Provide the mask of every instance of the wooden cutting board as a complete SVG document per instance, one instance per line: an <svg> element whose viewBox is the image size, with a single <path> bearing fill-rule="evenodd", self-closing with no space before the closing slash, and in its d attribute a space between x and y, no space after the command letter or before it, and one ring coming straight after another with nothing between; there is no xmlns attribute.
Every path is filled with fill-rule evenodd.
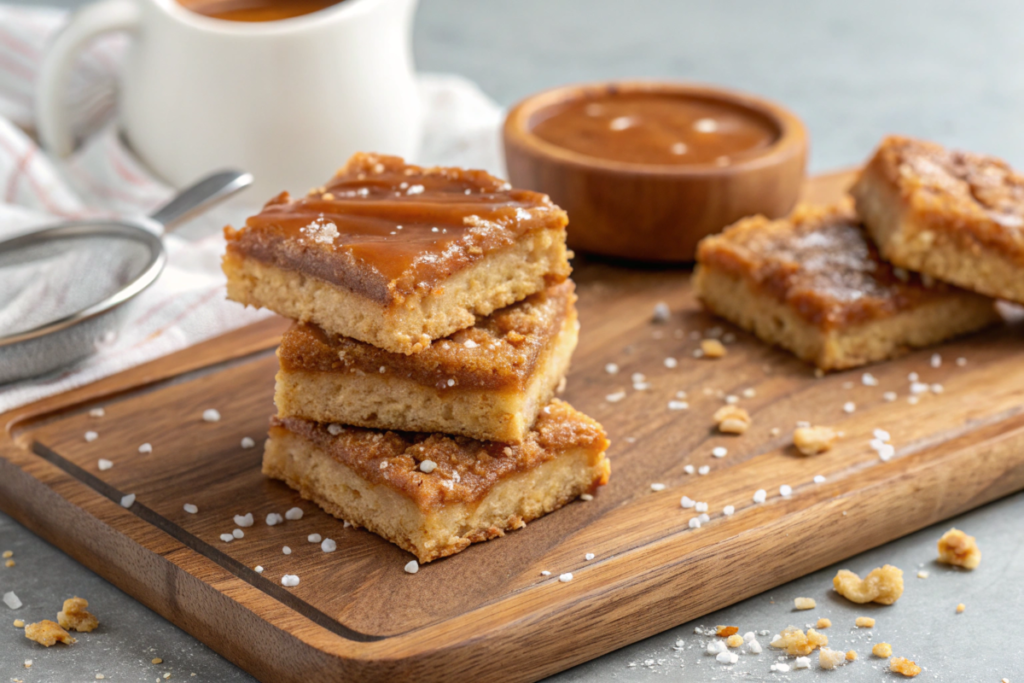
<svg viewBox="0 0 1024 683"><path fill-rule="evenodd" d="M612 479L590 502L577 502L523 529L408 574L402 569L411 556L366 531L344 527L284 486L260 476L261 444L273 406L274 347L286 322L275 318L5 416L0 445L0 508L261 680L285 681L372 680L535 680L684 622L1024 487L1024 367L1020 353L1024 324L1019 322L869 368L879 385L864 386L861 370L817 378L808 366L702 313L689 288L689 272L580 262L576 268L582 336L564 398L605 425L611 438ZM789 435L798 420L837 426L846 436L832 452L809 459L794 452ZM711 416L728 394L738 396L755 420L748 434L733 438L714 433ZM718 327L737 336L723 360L696 360L694 337ZM812 180L807 198L830 201L849 183L849 173ZM875 428L891 431L897 457L883 463L868 444ZM681 495L709 503L712 521L693 531ZM236 527L231 517L251 511L258 522L240 539L225 544L218 537ZM945 389L908 403L909 372ZM263 518L297 505L305 517L270 528ZM337 541L338 551L327 555L305 538L314 532ZM651 311L662 300L673 310L670 323L652 324ZM679 390L687 392L688 411L667 409ZM288 590L279 583L283 573L298 574L301 584ZM643 373L650 388L634 391L631 374ZM211 407L222 413L220 422L203 422L202 412ZM709 475L685 474L685 465L710 467ZM765 505L751 502L760 487L769 492ZM138 496L129 510L118 503L129 492ZM114 468L100 472L98 458L111 459ZM604 398L622 389L626 398L610 403ZM717 445L729 449L726 458L711 457ZM779 485L792 486L792 496L780 497ZM100 437L89 444L82 436L91 429ZM942 354L941 367L931 367L932 353ZM199 506L197 515L183 511L185 502ZM721 515L726 504L737 508L732 518ZM886 391L898 392L895 403L882 400ZM142 443L152 443L151 455L137 452ZM94 407L104 407L105 417L89 416ZM248 435L258 447L239 446Z"/></svg>

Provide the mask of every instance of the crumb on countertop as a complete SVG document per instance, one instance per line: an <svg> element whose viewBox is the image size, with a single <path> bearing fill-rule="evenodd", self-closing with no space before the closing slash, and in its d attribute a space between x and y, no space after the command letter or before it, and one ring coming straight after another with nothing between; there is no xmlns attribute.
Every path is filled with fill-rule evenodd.
<svg viewBox="0 0 1024 683"><path fill-rule="evenodd" d="M877 657L882 658L886 658L892 656L892 649L890 644L885 642L876 643L872 648L872 654Z"/></svg>
<svg viewBox="0 0 1024 683"><path fill-rule="evenodd" d="M70 645L76 642L75 638L69 635L67 631L58 624L50 620L43 620L38 623L29 624L25 628L25 637L49 648L58 642L60 642Z"/></svg>
<svg viewBox="0 0 1024 683"><path fill-rule="evenodd" d="M752 418L746 410L735 405L730 404L724 406L716 411L713 418L720 432L731 434L741 434L745 433L752 423Z"/></svg>
<svg viewBox="0 0 1024 683"><path fill-rule="evenodd" d="M64 601L62 611L57 614L58 622L62 628L82 632L90 632L99 626L99 622L97 618L86 610L88 603L84 598L74 597Z"/></svg>
<svg viewBox="0 0 1024 683"><path fill-rule="evenodd" d="M974 538L955 528L952 528L942 536L938 542L939 561L972 570L980 565L981 553Z"/></svg>
<svg viewBox="0 0 1024 683"><path fill-rule="evenodd" d="M873 628L875 625L875 619L870 617L862 617L864 616L855 618L855 625L859 628Z"/></svg>
<svg viewBox="0 0 1024 683"><path fill-rule="evenodd" d="M817 629L823 629L831 627L832 623L830 619L823 617L817 621L816 626Z"/></svg>
<svg viewBox="0 0 1024 683"><path fill-rule="evenodd" d="M801 454L808 456L818 455L830 450L839 437L839 433L830 427L824 426L808 426L795 429L793 436L794 445Z"/></svg>
<svg viewBox="0 0 1024 683"><path fill-rule="evenodd" d="M790 626L785 629L770 643L772 647L785 650L790 656L805 656L809 654L816 648L827 646L829 637L819 633L812 628L808 629L806 634L797 627Z"/></svg>
<svg viewBox="0 0 1024 683"><path fill-rule="evenodd" d="M906 677L913 677L921 673L922 669L916 663L905 658L895 657L890 660L889 665L890 671L901 674Z"/></svg>
<svg viewBox="0 0 1024 683"><path fill-rule="evenodd" d="M836 591L851 601L860 604L872 602L888 605L895 603L903 593L903 574L901 570L891 565L886 565L871 571L863 580L856 574L847 570L840 570L832 581Z"/></svg>
<svg viewBox="0 0 1024 683"><path fill-rule="evenodd" d="M703 357L711 359L717 359L726 356L728 352L722 342L716 339L702 339L700 348L703 353Z"/></svg>

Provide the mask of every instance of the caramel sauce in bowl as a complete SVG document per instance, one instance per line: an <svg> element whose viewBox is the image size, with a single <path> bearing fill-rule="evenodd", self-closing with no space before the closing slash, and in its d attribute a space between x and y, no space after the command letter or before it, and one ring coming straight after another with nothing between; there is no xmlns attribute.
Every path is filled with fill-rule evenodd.
<svg viewBox="0 0 1024 683"><path fill-rule="evenodd" d="M669 82L618 82L560 87L528 97L510 110L504 125L504 146L510 179L514 186L544 192L569 213L568 244L578 251L634 260L665 262L692 262L698 240L748 215L762 214L775 219L788 213L797 201L804 179L808 142L803 122L783 107L753 96L709 86Z"/></svg>

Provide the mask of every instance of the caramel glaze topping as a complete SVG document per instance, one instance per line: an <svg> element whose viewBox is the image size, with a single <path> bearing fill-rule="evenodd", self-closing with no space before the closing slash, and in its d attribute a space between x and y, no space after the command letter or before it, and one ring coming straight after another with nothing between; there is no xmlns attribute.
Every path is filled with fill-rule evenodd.
<svg viewBox="0 0 1024 683"><path fill-rule="evenodd" d="M399 304L410 294L434 292L450 276L489 254L512 246L522 235L543 229L564 230L568 217L543 194L511 188L509 184L481 171L446 168L425 168L405 164L401 158L359 153L324 187L314 189L305 198L293 199L286 192L271 200L260 213L248 219L243 230L224 229L230 251L339 285L386 305Z"/></svg>
<svg viewBox="0 0 1024 683"><path fill-rule="evenodd" d="M313 324L294 323L283 337L277 353L283 371L380 373L384 367L383 377L399 376L443 392L467 389L525 389L542 354L568 320L575 324L575 284L567 281L481 319L475 326L458 332L445 339L433 341L427 349L415 355L392 353L353 339L328 333Z"/></svg>
<svg viewBox="0 0 1024 683"><path fill-rule="evenodd" d="M829 208L798 207L788 219L771 221L761 215L741 220L718 235L703 239L698 248L697 259L699 263L722 269L737 277L742 277L762 291L794 309L804 319L822 329L829 330L887 317L904 310L911 309L930 299L963 290L930 281L926 287L919 275L895 268L881 259L874 244L868 239L848 199Z"/></svg>
<svg viewBox="0 0 1024 683"><path fill-rule="evenodd" d="M965 247L970 248L974 240L998 250L1024 265L1024 178L1003 161L995 157L946 149L937 144L898 136L889 136L882 142L869 166L899 188L900 194L910 205L915 217L927 223L927 227L958 236Z"/></svg>
<svg viewBox="0 0 1024 683"><path fill-rule="evenodd" d="M390 487L409 498L424 512L452 504L477 502L504 479L535 468L571 450L584 449L591 453L593 464L597 463L608 446L604 431L597 422L573 409L569 404L554 399L539 415L534 427L522 443L514 445L479 441L459 436L385 431L345 426L338 435L330 435L327 425L297 418L272 418L271 437L278 430L285 430L307 439L371 483ZM425 460L431 460L437 467L429 474L421 471L418 466Z"/></svg>

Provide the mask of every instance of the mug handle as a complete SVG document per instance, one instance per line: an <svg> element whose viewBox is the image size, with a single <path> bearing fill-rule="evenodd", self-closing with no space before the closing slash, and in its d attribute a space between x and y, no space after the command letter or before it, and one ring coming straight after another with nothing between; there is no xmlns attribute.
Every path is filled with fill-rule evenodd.
<svg viewBox="0 0 1024 683"><path fill-rule="evenodd" d="M103 0L74 12L49 46L41 65L36 93L36 123L38 135L44 148L53 155L62 158L68 156L74 149L74 141L69 114L64 99L75 57L92 40L103 33L135 29L141 20L137 0Z"/></svg>

